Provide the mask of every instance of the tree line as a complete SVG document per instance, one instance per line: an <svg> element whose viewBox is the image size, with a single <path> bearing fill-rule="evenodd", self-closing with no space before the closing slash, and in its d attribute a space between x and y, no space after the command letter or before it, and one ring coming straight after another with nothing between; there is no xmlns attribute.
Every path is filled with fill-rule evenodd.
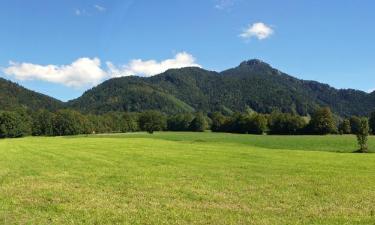
<svg viewBox="0 0 375 225"><path fill-rule="evenodd" d="M112 112L100 115L95 115L91 114L85 115L77 111L67 109L59 110L55 112L51 112L47 110L29 111L21 108L13 111L0 111L0 138L14 138L26 136L67 136L83 134L114 133L121 133L143 131L151 133L155 131L204 131L208 129L207 118L203 113L188 114L180 114L169 116L157 111L148 111L140 113L130 113Z"/></svg>
<svg viewBox="0 0 375 225"><path fill-rule="evenodd" d="M19 109L11 112L7 111L0 112L0 138L13 138L31 135L36 136L62 136L83 134L104 133L121 133L141 131L145 131L152 133L155 131L191 131L200 132L210 129L214 132L245 133L249 134L292 135L317 134L317 135L336 134L358 134L364 121L368 124L370 133L375 133L375 112L367 118L353 116L349 118L340 119L333 114L328 107L318 108L310 117L305 117L295 114L276 111L269 114L262 114L251 111L240 113L234 113L230 115L224 115L219 112L215 112L207 114L201 113L182 113L169 116L157 111L147 111L139 113L126 113L114 112L98 115L89 114L85 115L77 111L66 109L51 112L46 110L32 111L28 111L24 109Z"/></svg>

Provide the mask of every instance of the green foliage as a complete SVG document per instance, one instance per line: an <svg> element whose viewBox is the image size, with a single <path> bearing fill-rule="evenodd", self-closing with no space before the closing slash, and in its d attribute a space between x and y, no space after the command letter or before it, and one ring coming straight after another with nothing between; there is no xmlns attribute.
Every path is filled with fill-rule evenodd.
<svg viewBox="0 0 375 225"><path fill-rule="evenodd" d="M12 111L16 110L20 108L25 108L36 111L40 109L55 110L63 107L63 103L60 101L53 98L27 89L17 84L7 80L0 78L0 109L5 109L8 111Z"/></svg>
<svg viewBox="0 0 375 225"><path fill-rule="evenodd" d="M277 110L281 112L305 116L313 114L319 106L329 106L335 114L343 117L354 115L367 115L375 106L375 94L368 94L362 91L348 90L337 90L327 85L312 81L300 80L283 73L267 64L258 60L251 60L241 63L238 67L218 73L196 68L186 68L169 70L162 74L147 78L135 77L126 77L111 79L88 91L81 97L68 103L68 106L86 113L104 113L112 111L140 112L147 110L156 110L171 115L179 113L206 112L213 112L218 111L227 116L237 112L248 112L254 111L267 114Z"/></svg>
<svg viewBox="0 0 375 225"><path fill-rule="evenodd" d="M369 126L369 122L367 118L361 118L360 121L357 133L356 132L357 140L358 144L360 148L358 151L363 153L368 151L368 144Z"/></svg>
<svg viewBox="0 0 375 225"><path fill-rule="evenodd" d="M225 125L227 122L228 118L225 116L220 112L215 112L211 114L210 113L210 117L212 122L211 126L211 130L215 132L221 132L224 130L222 130Z"/></svg>
<svg viewBox="0 0 375 225"><path fill-rule="evenodd" d="M111 79L84 93L80 98L64 103L52 98L26 89L12 82L0 78L0 108L12 111L17 108L24 107L29 110L36 111L40 109L46 109L53 112L63 108L74 109L86 114L104 114L112 112L141 112L149 110L156 110L171 115L182 113L206 112L213 112L218 111L227 116L231 115L235 112L257 112L267 114L277 110L281 112L306 116L312 114L319 106L329 106L334 113L342 117L348 117L354 115L367 116L375 106L375 93L368 94L362 91L348 90L337 90L327 85L312 81L300 80L283 73L267 64L258 60L251 60L241 63L238 67L218 73L197 68L186 68L169 70L159 75L147 78L133 76Z"/></svg>
<svg viewBox="0 0 375 225"><path fill-rule="evenodd" d="M339 128L339 132L342 134L350 134L351 132L351 124L349 119L345 119L340 123Z"/></svg>
<svg viewBox="0 0 375 225"><path fill-rule="evenodd" d="M335 122L333 115L331 111L328 107L324 107L316 110L312 116L312 117L309 124L309 128L312 133L317 134L324 135L334 133L338 132L336 127Z"/></svg>
<svg viewBox="0 0 375 225"><path fill-rule="evenodd" d="M350 118L351 131L353 134L357 134L360 130L361 122L361 118L357 116L353 116L351 117Z"/></svg>
<svg viewBox="0 0 375 225"><path fill-rule="evenodd" d="M229 117L225 117L220 113L216 112L211 115L212 125L211 127L212 131L217 132L245 133L252 134L262 134L266 132L267 128L267 119L265 115L256 113L236 113Z"/></svg>
<svg viewBox="0 0 375 225"><path fill-rule="evenodd" d="M134 132L139 131L138 118L138 116L137 115L133 113L134 114L128 113L124 113L122 116L122 127L121 129L122 133L129 132Z"/></svg>
<svg viewBox="0 0 375 225"><path fill-rule="evenodd" d="M373 134L375 134L375 112L372 112L370 115L369 122L370 132Z"/></svg>
<svg viewBox="0 0 375 225"><path fill-rule="evenodd" d="M193 121L194 117L193 115L188 113L183 113L185 114L179 114L173 115L168 117L167 123L167 127L169 131L186 131L190 130L190 126L192 121Z"/></svg>
<svg viewBox="0 0 375 225"><path fill-rule="evenodd" d="M16 112L1 112L0 115L0 138L16 138L25 136L29 134L30 130L30 126L29 122L26 116Z"/></svg>
<svg viewBox="0 0 375 225"><path fill-rule="evenodd" d="M201 132L205 131L207 129L208 125L206 120L202 113L198 113L194 116L196 117L191 121L189 128L190 131Z"/></svg>
<svg viewBox="0 0 375 225"><path fill-rule="evenodd" d="M271 113L268 119L269 119L268 124L270 132L270 134L292 135L298 134L302 133L307 124L304 118L301 117L297 115L295 115L288 113L282 113L278 111L274 111L276 112Z"/></svg>
<svg viewBox="0 0 375 225"><path fill-rule="evenodd" d="M161 113L157 111L148 111L141 113L139 117L139 125L141 130L146 131L151 134L155 133L153 132L156 131L161 131L165 129L167 124L166 125L166 120L165 116Z"/></svg>
<svg viewBox="0 0 375 225"><path fill-rule="evenodd" d="M32 135L37 136L53 136L54 134L54 114L46 110L39 110L33 114L32 131Z"/></svg>
<svg viewBox="0 0 375 225"><path fill-rule="evenodd" d="M247 133L252 134L263 134L266 132L267 128L267 119L265 115L256 113L251 113L246 119Z"/></svg>
<svg viewBox="0 0 375 225"><path fill-rule="evenodd" d="M81 114L75 111L71 110L60 110L58 111L57 111L53 119L53 132L55 136L65 136L81 134L88 134L92 132L92 126L87 118L85 117Z"/></svg>

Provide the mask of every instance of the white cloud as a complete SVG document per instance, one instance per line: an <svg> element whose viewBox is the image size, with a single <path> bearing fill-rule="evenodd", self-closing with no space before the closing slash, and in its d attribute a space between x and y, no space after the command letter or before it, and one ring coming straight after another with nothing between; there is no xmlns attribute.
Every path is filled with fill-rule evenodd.
<svg viewBox="0 0 375 225"><path fill-rule="evenodd" d="M10 62L8 67L2 70L4 73L10 76L14 76L17 80L40 80L49 82L58 83L71 87L78 87L95 85L101 82L107 75L105 71L101 69L101 64L100 59L96 58L91 59L89 58L80 58L69 65L41 65L29 63L24 63Z"/></svg>
<svg viewBox="0 0 375 225"><path fill-rule="evenodd" d="M102 6L96 4L95 6L94 4L94 9L95 7L98 11L102 12L106 11L106 8Z"/></svg>
<svg viewBox="0 0 375 225"><path fill-rule="evenodd" d="M251 25L240 34L240 38L241 37L245 39L249 39L253 37L258 38L256 39L262 40L267 38L271 36L274 32L274 30L269 26L261 22L259 22Z"/></svg>
<svg viewBox="0 0 375 225"><path fill-rule="evenodd" d="M61 84L65 85L65 86L78 88L95 86L107 78L135 75L144 76L151 76L159 74L173 68L194 67L202 67L194 61L196 61L192 55L185 52L179 52L174 58L161 61L160 62L153 60L144 61L140 59L132 60L126 65L115 66L112 62L106 62L107 68L103 69L99 58L80 58L69 65L43 65L28 63L9 62L8 67L1 69L6 75L11 76L18 80L38 80Z"/></svg>
<svg viewBox="0 0 375 225"><path fill-rule="evenodd" d="M118 67L114 66L111 62L107 62L107 64L109 71L111 77L117 77L134 75L147 76L151 76L162 73L169 69L175 68L192 67L202 67L198 64L196 64L196 60L192 55L185 52L180 53L176 54L175 58L162 61L158 62L153 60L144 61L140 59L133 60L129 63L125 65Z"/></svg>

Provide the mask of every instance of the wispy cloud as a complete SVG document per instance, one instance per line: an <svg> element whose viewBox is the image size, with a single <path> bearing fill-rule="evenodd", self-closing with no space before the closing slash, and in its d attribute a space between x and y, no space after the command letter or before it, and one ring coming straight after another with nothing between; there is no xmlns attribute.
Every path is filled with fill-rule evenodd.
<svg viewBox="0 0 375 225"><path fill-rule="evenodd" d="M90 16L90 12L89 14L85 9L74 9L74 14L77 16Z"/></svg>
<svg viewBox="0 0 375 225"><path fill-rule="evenodd" d="M77 9L74 10L75 14L75 15L80 16L82 14L81 10Z"/></svg>
<svg viewBox="0 0 375 225"><path fill-rule="evenodd" d="M269 26L261 22L257 22L248 26L248 28L244 29L242 33L239 36L242 38L246 39L250 39L254 37L260 40L262 40L270 37L274 32L274 30Z"/></svg>
<svg viewBox="0 0 375 225"><path fill-rule="evenodd" d="M95 12L99 13L103 13L107 10L104 6L96 4L94 4L91 9L85 10L87 9L78 8L74 9L74 14L77 16L90 16L95 15Z"/></svg>
<svg viewBox="0 0 375 225"><path fill-rule="evenodd" d="M94 8L100 12L105 12L106 10L106 8L100 5L95 4L94 7Z"/></svg>
<svg viewBox="0 0 375 225"><path fill-rule="evenodd" d="M131 60L128 64L116 66L111 62L106 62L106 68L102 67L100 58L90 58L84 57L76 60L70 64L66 65L44 65L29 63L9 62L9 66L1 70L7 75L15 77L14 78L21 81L30 80L38 80L61 84L70 87L78 88L95 86L107 78L135 75L144 76L152 76L164 72L169 69L175 68L192 67L202 67L196 63L196 59L191 54L184 52L179 52L174 58L163 60L159 62L155 60L143 60L139 59Z"/></svg>
<svg viewBox="0 0 375 225"><path fill-rule="evenodd" d="M216 0L215 8L219 10L229 9L230 8L235 4L235 0Z"/></svg>

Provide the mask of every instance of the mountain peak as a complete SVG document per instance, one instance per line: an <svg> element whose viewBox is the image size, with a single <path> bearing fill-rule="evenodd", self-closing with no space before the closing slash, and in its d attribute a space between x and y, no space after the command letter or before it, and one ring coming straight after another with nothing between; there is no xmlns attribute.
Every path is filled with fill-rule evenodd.
<svg viewBox="0 0 375 225"><path fill-rule="evenodd" d="M269 64L268 64L263 61L259 59L250 59L252 60L247 60L242 62L240 65L241 66L259 66L257 65L269 66Z"/></svg>

